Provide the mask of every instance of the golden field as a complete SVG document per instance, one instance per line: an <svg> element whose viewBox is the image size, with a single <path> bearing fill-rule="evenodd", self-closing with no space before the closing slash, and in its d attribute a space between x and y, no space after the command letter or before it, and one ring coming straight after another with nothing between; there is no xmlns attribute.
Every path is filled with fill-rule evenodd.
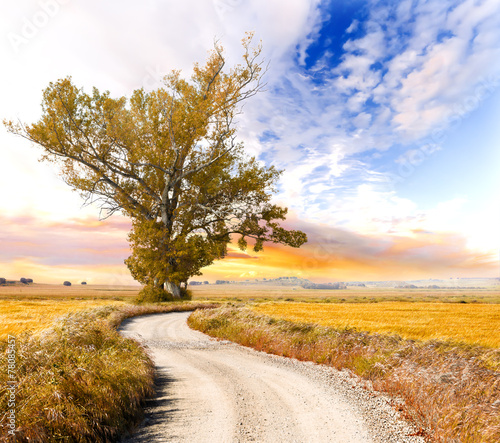
<svg viewBox="0 0 500 443"><path fill-rule="evenodd" d="M262 302L253 308L259 312L292 320L317 323L328 326L343 327L348 326L372 332L395 333L407 338L422 339L436 338L441 339L452 339L489 346L500 346L499 328L500 324L500 305L487 303L499 303L500 292L497 288L479 289L433 289L351 288L344 290L314 290L283 286L230 284L222 285L189 286L194 300ZM70 287L46 284L0 286L0 338L9 333L17 334L26 329L37 331L49 327L53 320L67 313L107 305L117 305L132 301L140 291L140 286L122 286L74 285Z"/></svg>
<svg viewBox="0 0 500 443"><path fill-rule="evenodd" d="M68 313L91 309L97 307L108 305L122 305L126 302L113 300L70 300L51 299L47 300L0 300L0 339L6 338L8 334L17 335L27 330L37 332L49 328L56 319Z"/></svg>
<svg viewBox="0 0 500 443"><path fill-rule="evenodd" d="M500 305L496 304L431 303L413 302L345 303L340 304L324 303L290 303L263 303L251 307L254 311L277 318L293 321L318 324L336 328L355 328L361 331L388 334L397 334L404 338L410 339L425 340L435 339L456 341L496 348L500 347Z"/></svg>
<svg viewBox="0 0 500 443"><path fill-rule="evenodd" d="M97 307L108 305L123 305L126 300L130 300L137 295L139 289L132 287L93 286L77 286L65 287L61 285L35 284L33 285L14 285L0 286L0 339L4 338L9 334L16 335L27 330L38 332L51 326L54 320L68 313L91 309Z"/></svg>

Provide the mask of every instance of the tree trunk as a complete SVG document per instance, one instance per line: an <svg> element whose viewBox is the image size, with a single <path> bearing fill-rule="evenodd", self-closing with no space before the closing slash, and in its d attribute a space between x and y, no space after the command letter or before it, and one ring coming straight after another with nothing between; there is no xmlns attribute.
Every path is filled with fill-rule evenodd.
<svg viewBox="0 0 500 443"><path fill-rule="evenodd" d="M173 295L174 299L180 299L181 297L181 295L180 286L174 283L167 281L165 283L165 290Z"/></svg>

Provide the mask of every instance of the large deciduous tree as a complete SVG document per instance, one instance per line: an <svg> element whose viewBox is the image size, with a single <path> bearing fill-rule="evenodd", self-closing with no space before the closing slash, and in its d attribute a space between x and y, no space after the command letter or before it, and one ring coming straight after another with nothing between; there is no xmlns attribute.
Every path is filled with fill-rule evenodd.
<svg viewBox="0 0 500 443"><path fill-rule="evenodd" d="M243 41L243 63L227 70L223 50L217 43L204 66L195 65L190 81L183 79L179 71L175 71L164 77L163 86L149 93L143 89L135 90L130 99L111 97L109 92L100 93L95 87L89 96L68 78L50 84L43 94L43 113L39 122L29 125L5 121L10 132L23 136L43 148L42 159L57 163L66 182L81 193L87 202L98 202L103 218L120 211L132 219L132 230L129 236L132 252L126 262L134 278L145 284L163 287L177 298L180 294L179 286L191 276L200 274L200 269L225 256L232 235L239 235L238 245L244 250L250 237L253 242L253 250L260 251L266 241L298 247L308 240L303 232L283 229L277 221L285 219L287 210L271 203L271 197L280 174L274 167L266 167L245 154L242 144L236 141L235 118L241 110L241 103L256 94L261 88L260 78L262 66L260 45L252 48L250 34Z"/></svg>

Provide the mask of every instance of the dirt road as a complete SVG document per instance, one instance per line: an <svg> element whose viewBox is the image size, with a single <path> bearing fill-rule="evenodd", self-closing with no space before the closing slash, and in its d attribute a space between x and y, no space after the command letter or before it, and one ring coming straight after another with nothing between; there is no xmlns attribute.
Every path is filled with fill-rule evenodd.
<svg viewBox="0 0 500 443"><path fill-rule="evenodd" d="M257 352L226 341L216 341L199 332L189 329L185 321L190 313L171 313L145 316L126 320L119 329L123 335L137 339L149 347L158 369L158 396L148 405L145 423L125 442L208 442L212 443L237 442L364 442L422 442L420 438L407 436L413 432L406 424L398 420L387 399L362 389L349 374L320 366Z"/></svg>

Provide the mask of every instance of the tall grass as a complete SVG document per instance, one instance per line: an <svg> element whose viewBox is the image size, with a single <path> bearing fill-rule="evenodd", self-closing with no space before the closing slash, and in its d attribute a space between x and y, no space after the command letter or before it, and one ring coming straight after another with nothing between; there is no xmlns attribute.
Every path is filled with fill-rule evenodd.
<svg viewBox="0 0 500 443"><path fill-rule="evenodd" d="M122 337L115 329L123 319L147 313L192 310L204 305L183 303L158 306L146 306L104 307L88 312L72 313L60 320L50 329L38 334L26 332L16 337L16 375L15 410L16 429L15 436L9 435L8 416L10 393L7 389L8 375L7 369L8 365L7 340L0 341L0 442L107 442L116 441L142 417L142 401L154 393L154 365L146 350L133 340Z"/></svg>
<svg viewBox="0 0 500 443"><path fill-rule="evenodd" d="M223 307L219 309L193 312L188 321L190 326L215 337L227 339L270 353L329 365L338 369L347 368L364 379L367 384L405 400L404 413L420 425L420 432L435 441L450 442L500 442L500 350L474 346L458 345L437 341L420 341L406 340L395 335L371 334L347 328L337 329L312 324L291 322L257 314L246 308Z"/></svg>

